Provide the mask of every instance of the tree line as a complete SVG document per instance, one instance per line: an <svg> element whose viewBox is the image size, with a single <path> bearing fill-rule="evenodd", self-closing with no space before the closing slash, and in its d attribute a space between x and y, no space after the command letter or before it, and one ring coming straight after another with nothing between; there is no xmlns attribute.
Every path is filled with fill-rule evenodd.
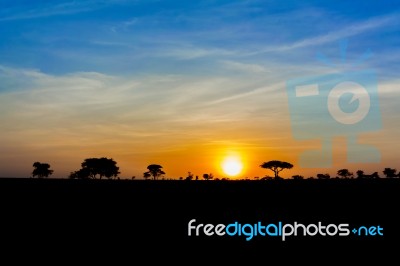
<svg viewBox="0 0 400 266"><path fill-rule="evenodd" d="M120 179L119 176L120 172L116 161L111 158L102 157L100 158L86 158L81 164L81 168L78 170L70 172L68 179ZM368 175L362 170L358 170L355 175L347 169L339 169L337 172L335 177L331 177L329 173L320 173L313 177L306 178L301 175L293 175L292 179L300 180L305 179L329 179L334 178L349 179L358 178L356 179L369 178L381 178L377 171ZM274 160L265 162L260 165L261 168L271 170L274 176L254 177L254 180L275 180L282 179L280 173L284 170L293 168L293 164L283 161ZM34 162L31 177L43 178L47 178L53 174L54 170L50 169L50 164L38 162ZM158 164L151 164L147 166L147 170L143 174L143 178L147 180L150 179L155 180L164 179L165 173L162 166ZM394 168L385 168L382 172L386 178L393 178L400 177L400 173ZM199 180L200 178L189 171L187 177L179 177L179 180ZM220 180L218 177L216 179L212 173L206 173L201 176L205 180ZM136 177L132 176L132 181ZM222 178L222 180L228 180L226 178ZM249 178L245 178L245 180L250 180Z"/></svg>

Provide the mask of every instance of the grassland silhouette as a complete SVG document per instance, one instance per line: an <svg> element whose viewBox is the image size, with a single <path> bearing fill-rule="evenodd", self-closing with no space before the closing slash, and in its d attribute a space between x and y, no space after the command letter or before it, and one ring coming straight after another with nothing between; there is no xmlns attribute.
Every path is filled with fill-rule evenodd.
<svg viewBox="0 0 400 266"><path fill-rule="evenodd" d="M52 178L55 171L48 162L34 162L30 178L0 178L0 198L3 218L0 223L4 228L1 241L7 244L15 239L31 246L37 245L37 239L59 248L75 243L80 250L86 251L88 246L103 251L105 246L115 242L114 247L126 246L130 251L141 252L154 246L171 254L181 254L192 250L203 256L204 246L209 250L220 251L222 247L233 254L243 250L258 250L261 255L283 246L281 242L263 237L257 237L249 243L241 238L188 237L186 230L188 221L195 219L202 223L231 223L235 221L252 223L282 220L315 223L322 220L328 223L350 223L355 225L381 225L385 234L383 238L365 237L347 239L334 237L312 238L301 237L288 241L283 248L304 246L314 252L322 247L327 250L328 245L333 250L338 247L342 250L354 250L354 246L363 247L363 255L368 248L387 247L392 240L397 241L400 232L398 228L400 221L393 213L398 209L399 174L395 168L383 168L380 175L376 172L369 174L360 169L354 174L348 169L338 169L335 177L322 172L313 177L306 177L296 174L289 178L280 177L282 173L294 167L292 163L273 160L255 166L266 170L271 176L237 179L220 178L209 172L198 176L189 171L185 176L173 179L166 178L167 173L162 165L155 163L150 164L143 170L143 178L120 178L120 169L116 161L110 157L84 158L80 168L73 171L65 178Z"/></svg>
<svg viewBox="0 0 400 266"><path fill-rule="evenodd" d="M151 164L147 166L147 171L143 173L143 180L184 180L188 181L211 180L217 181L221 180L226 181L234 180L237 181L244 180L248 181L250 180L254 181L275 180L291 179L295 180L314 179L322 180L331 179L380 179L381 177L377 171L367 175L362 169L357 170L355 175L350 170L345 168L337 170L336 176L332 177L327 173L319 173L314 176L305 177L302 175L296 174L291 176L291 178L284 178L280 176L281 172L287 169L291 169L295 166L288 162L276 160L273 160L262 163L259 167L272 171L274 175L272 176L267 175L261 178L260 177L233 179L223 177L221 178L216 177L211 173L205 173L201 175L202 179L190 172L189 171L185 178L181 177L177 178L167 178L162 166L158 164ZM97 179L120 180L120 171L116 161L111 158L103 157L99 158L86 158L81 164L81 169L71 172L68 177L70 179ZM34 169L31 174L31 178L49 178L54 172L48 163L35 162L33 165ZM387 178L400 178L400 170L398 173L396 168L387 167L382 170L382 174ZM136 176L132 176L130 180L137 180Z"/></svg>

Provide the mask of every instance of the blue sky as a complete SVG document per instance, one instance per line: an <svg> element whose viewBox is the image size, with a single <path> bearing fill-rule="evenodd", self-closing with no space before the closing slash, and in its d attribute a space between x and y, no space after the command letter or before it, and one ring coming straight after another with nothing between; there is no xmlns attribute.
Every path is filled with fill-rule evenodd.
<svg viewBox="0 0 400 266"><path fill-rule="evenodd" d="M122 75L153 73L190 73L209 74L219 70L218 60L234 60L265 65L270 61L301 63L312 63L312 53L327 46L331 56L335 56L332 44L343 38L351 38L352 50L359 53L369 48L378 54L394 48L398 42L397 31L399 6L393 1L374 2L358 1L345 2L329 1L186 1L100 1L3 1L0 13L1 32L0 61L8 66L39 69L44 72L58 74L80 71L92 71ZM387 42L391 43L390 47L384 47Z"/></svg>
<svg viewBox="0 0 400 266"><path fill-rule="evenodd" d="M7 154L0 157L4 169L0 176L14 173L4 165L12 165L15 160L22 160L29 166L14 175L24 175L30 168L30 162L35 158L32 153L43 154L43 159L55 158L53 164L61 168L60 176L82 161L69 154L78 149L82 157L101 154L96 145L101 142L106 147L116 147L112 153L127 168L126 175L134 174L136 168L144 168L150 159L140 159L137 150L143 151L143 144L156 135L159 142L145 150L159 158L173 151L179 154L189 149L202 150L202 144L234 146L238 149L257 150L256 154L275 154L289 160L294 158L279 152L287 146L290 135L284 136L268 125L274 124L289 132L290 128L284 84L288 79L310 75L318 75L346 69L369 49L373 55L361 63L360 68L373 68L378 73L384 128L378 142L385 155L383 163L391 164L399 153L389 147L399 130L396 120L399 112L398 65L400 58L400 4L395 1L158 1L101 0L75 1L34 1L2 0L0 6L0 117L2 136L8 142L2 148ZM340 44L344 40L348 41L347 62L341 63ZM316 53L322 53L337 65L331 67L316 59ZM110 120L117 130L118 140L112 139L113 132L108 131ZM43 146L31 144L47 139L49 143ZM55 135L69 140L63 144ZM161 146L165 153L158 153ZM131 152L124 150L127 144ZM190 148L185 143L195 146Z"/></svg>

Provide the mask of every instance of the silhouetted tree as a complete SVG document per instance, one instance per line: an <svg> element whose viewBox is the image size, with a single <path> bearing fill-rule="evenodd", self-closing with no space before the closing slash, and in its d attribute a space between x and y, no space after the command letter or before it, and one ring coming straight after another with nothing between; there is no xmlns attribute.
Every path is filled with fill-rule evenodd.
<svg viewBox="0 0 400 266"><path fill-rule="evenodd" d="M85 169L85 168L89 170L90 175L88 175L94 179L95 179L98 174L100 180L104 177L111 179L109 178L117 177L120 172L119 171L119 167L116 166L117 163L112 159L109 159L105 157L101 157L103 158L91 158L85 159L85 160L82 164L82 168Z"/></svg>
<svg viewBox="0 0 400 266"><path fill-rule="evenodd" d="M269 169L273 171L275 176L275 179L279 179L280 178L279 175L280 172L285 169L289 169L293 168L293 165L290 163L282 161L273 160L273 161L264 162L264 163L259 166L262 168Z"/></svg>
<svg viewBox="0 0 400 266"><path fill-rule="evenodd" d="M341 177L346 179L349 178L353 178L353 174L351 171L350 173L348 169L340 169L339 171L338 169L337 175L341 176Z"/></svg>
<svg viewBox="0 0 400 266"><path fill-rule="evenodd" d="M253 178L255 179L253 180L257 180L261 179L257 176Z"/></svg>
<svg viewBox="0 0 400 266"><path fill-rule="evenodd" d="M165 175L165 172L161 169L164 168L160 165L156 164L152 164L147 167L148 171L144 173L144 177L146 178L145 176L149 177L152 176L154 180L155 180L162 176L163 175Z"/></svg>
<svg viewBox="0 0 400 266"><path fill-rule="evenodd" d="M189 181L193 179L193 174L190 172L188 172L188 176L184 179Z"/></svg>
<svg viewBox="0 0 400 266"><path fill-rule="evenodd" d="M330 175L327 173L325 174L317 174L317 178L320 179L330 179Z"/></svg>
<svg viewBox="0 0 400 266"><path fill-rule="evenodd" d="M302 180L305 178L301 175L293 175L292 178L296 180Z"/></svg>
<svg viewBox="0 0 400 266"><path fill-rule="evenodd" d="M214 178L213 174L211 173L209 174L203 174L203 178L206 180L210 180Z"/></svg>
<svg viewBox="0 0 400 266"><path fill-rule="evenodd" d="M109 159L105 157L99 158L88 158L83 161L81 165L81 169L70 174L69 178L74 179L74 178L83 179L90 178L95 180L98 175L101 180L104 176L109 179L113 178L117 178L119 171L119 167L117 167L117 163L113 159Z"/></svg>
<svg viewBox="0 0 400 266"><path fill-rule="evenodd" d="M396 177L396 171L398 170L391 168L385 168L383 171L383 173L387 178L391 178Z"/></svg>
<svg viewBox="0 0 400 266"><path fill-rule="evenodd" d="M34 169L32 173L32 177L36 177L41 178L47 177L46 178L53 174L54 171L50 169L50 165L48 163L44 163L36 162L33 165Z"/></svg>
<svg viewBox="0 0 400 266"><path fill-rule="evenodd" d="M359 170L355 173L357 174L357 178L359 179L364 178L364 171L363 170Z"/></svg>

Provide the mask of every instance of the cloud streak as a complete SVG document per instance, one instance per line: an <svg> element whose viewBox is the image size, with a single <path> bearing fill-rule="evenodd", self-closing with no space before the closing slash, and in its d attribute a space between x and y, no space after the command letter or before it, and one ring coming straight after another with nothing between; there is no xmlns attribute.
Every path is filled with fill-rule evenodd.
<svg viewBox="0 0 400 266"><path fill-rule="evenodd" d="M230 60L222 60L221 62L223 66L229 70L231 70L238 71L242 73L243 72L258 74L269 73L270 71L265 67L261 65L257 64L251 64L238 62Z"/></svg>
<svg viewBox="0 0 400 266"><path fill-rule="evenodd" d="M66 15L70 15L85 12L92 11L101 8L105 7L112 4L122 3L126 1L110 0L111 1L100 0L89 0L87 1L68 1L61 3L38 8L34 8L21 12L15 11L14 14L10 14L0 18L0 21L5 21L24 20L40 18L55 16Z"/></svg>
<svg viewBox="0 0 400 266"><path fill-rule="evenodd" d="M283 44L279 46L269 47L259 50L253 53L247 53L247 55L252 55L261 53L276 52L283 52L295 49L313 46L316 46L340 40L346 38L361 34L387 26L391 25L395 25L399 23L399 14L396 13L380 17L373 18L336 30L330 32L326 34L314 37L305 38L305 39L294 42L290 44Z"/></svg>

